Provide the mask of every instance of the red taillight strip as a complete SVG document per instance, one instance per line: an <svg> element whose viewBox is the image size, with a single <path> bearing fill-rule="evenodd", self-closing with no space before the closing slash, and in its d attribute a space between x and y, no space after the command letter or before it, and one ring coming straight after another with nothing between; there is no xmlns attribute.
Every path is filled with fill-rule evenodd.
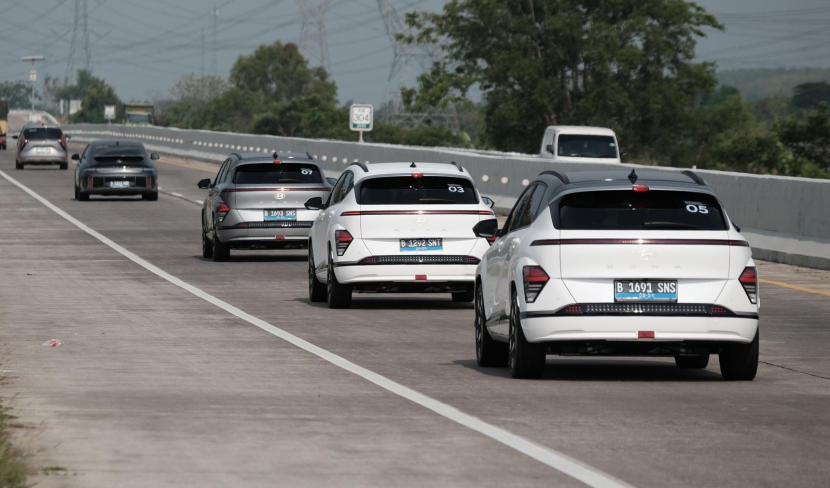
<svg viewBox="0 0 830 488"><path fill-rule="evenodd" d="M494 212L490 211L470 210L386 210L388 211L380 210L376 211L350 211L342 212L340 216L352 216L393 215L478 215L495 216Z"/></svg>
<svg viewBox="0 0 830 488"><path fill-rule="evenodd" d="M531 243L531 246L562 245L714 245L734 246L743 247L749 247L748 241L738 240L716 239L613 239L598 238L594 239L550 239L536 240Z"/></svg>
<svg viewBox="0 0 830 488"><path fill-rule="evenodd" d="M328 188L231 188L222 191L229 192L285 192L308 191L328 192L332 190Z"/></svg>

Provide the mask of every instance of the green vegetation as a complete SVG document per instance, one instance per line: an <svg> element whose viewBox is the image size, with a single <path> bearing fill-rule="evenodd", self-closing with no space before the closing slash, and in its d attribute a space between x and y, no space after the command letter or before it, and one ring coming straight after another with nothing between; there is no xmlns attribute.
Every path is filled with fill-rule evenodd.
<svg viewBox="0 0 830 488"><path fill-rule="evenodd" d="M22 488L26 486L27 469L23 462L21 453L11 445L8 429L9 427L8 423L11 418L4 409L0 406L0 487L7 488Z"/></svg>
<svg viewBox="0 0 830 488"><path fill-rule="evenodd" d="M11 109L24 109L30 107L31 85L18 81L7 81L5 82L0 82L0 99L7 100Z"/></svg>
<svg viewBox="0 0 830 488"><path fill-rule="evenodd" d="M734 87L738 89L746 100L754 103L770 97L783 97L787 98L791 96L795 87L805 83L830 80L830 68L753 68L751 69L721 70L717 71L717 78L720 84Z"/></svg>
<svg viewBox="0 0 830 488"><path fill-rule="evenodd" d="M81 110L72 116L72 122L105 123L104 110L105 105L116 105L119 114L121 113L122 105L112 86L103 80L92 75L88 70L77 70L77 82L73 85L68 85L54 88L53 95L56 100L63 100L78 99L82 100Z"/></svg>

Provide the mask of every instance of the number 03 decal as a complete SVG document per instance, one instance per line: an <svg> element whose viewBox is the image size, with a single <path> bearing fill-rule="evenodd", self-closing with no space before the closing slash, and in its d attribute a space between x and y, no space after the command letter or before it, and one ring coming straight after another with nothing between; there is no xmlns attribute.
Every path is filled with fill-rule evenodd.
<svg viewBox="0 0 830 488"><path fill-rule="evenodd" d="M448 185L448 191L454 193L464 193L464 187L459 185Z"/></svg>
<svg viewBox="0 0 830 488"><path fill-rule="evenodd" d="M687 204L686 207L687 212L691 213L708 214L708 209L705 205L695 204Z"/></svg>

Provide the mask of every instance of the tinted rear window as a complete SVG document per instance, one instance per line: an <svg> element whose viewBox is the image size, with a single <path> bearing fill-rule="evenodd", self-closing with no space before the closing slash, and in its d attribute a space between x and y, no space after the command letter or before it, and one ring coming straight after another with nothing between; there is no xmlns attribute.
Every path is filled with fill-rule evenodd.
<svg viewBox="0 0 830 488"><path fill-rule="evenodd" d="M428 176L416 179L410 176L404 177L385 177L368 179L361 183L357 197L358 203L362 205L412 205L435 204L477 204L478 200L470 180L462 178Z"/></svg>
<svg viewBox="0 0 830 488"><path fill-rule="evenodd" d="M57 128L32 128L28 129L25 129L23 135L25 139L32 140L56 140L61 139L62 135L62 130Z"/></svg>
<svg viewBox="0 0 830 488"><path fill-rule="evenodd" d="M611 158L617 158L617 149L613 137L607 136L585 135L575 135L561 134L558 139L558 146L557 150L559 156L570 157Z"/></svg>
<svg viewBox="0 0 830 488"><path fill-rule="evenodd" d="M146 153L143 147L139 146L104 146L91 149L92 155L92 161L94 165L102 166L111 165L138 165L151 164L146 158Z"/></svg>
<svg viewBox="0 0 830 488"><path fill-rule="evenodd" d="M673 191L649 191L640 194L627 189L624 191L600 191L573 193L552 204L551 211L559 216L559 228L566 230L726 230L726 223L720 207L713 196L701 193Z"/></svg>
<svg viewBox="0 0 830 488"><path fill-rule="evenodd" d="M277 184L300 183L322 183L322 175L318 167L312 164L294 163L284 163L277 165L269 162L260 164L245 164L236 168L233 180L234 184Z"/></svg>

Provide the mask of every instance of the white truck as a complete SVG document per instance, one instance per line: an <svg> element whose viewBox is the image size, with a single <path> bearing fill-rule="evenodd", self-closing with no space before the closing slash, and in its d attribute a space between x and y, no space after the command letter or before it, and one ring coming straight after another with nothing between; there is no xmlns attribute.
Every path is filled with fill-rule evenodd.
<svg viewBox="0 0 830 488"><path fill-rule="evenodd" d="M545 129L540 151L540 156L544 158L553 158L556 162L571 163L621 163L621 155L614 131L608 128L584 126L550 126Z"/></svg>

